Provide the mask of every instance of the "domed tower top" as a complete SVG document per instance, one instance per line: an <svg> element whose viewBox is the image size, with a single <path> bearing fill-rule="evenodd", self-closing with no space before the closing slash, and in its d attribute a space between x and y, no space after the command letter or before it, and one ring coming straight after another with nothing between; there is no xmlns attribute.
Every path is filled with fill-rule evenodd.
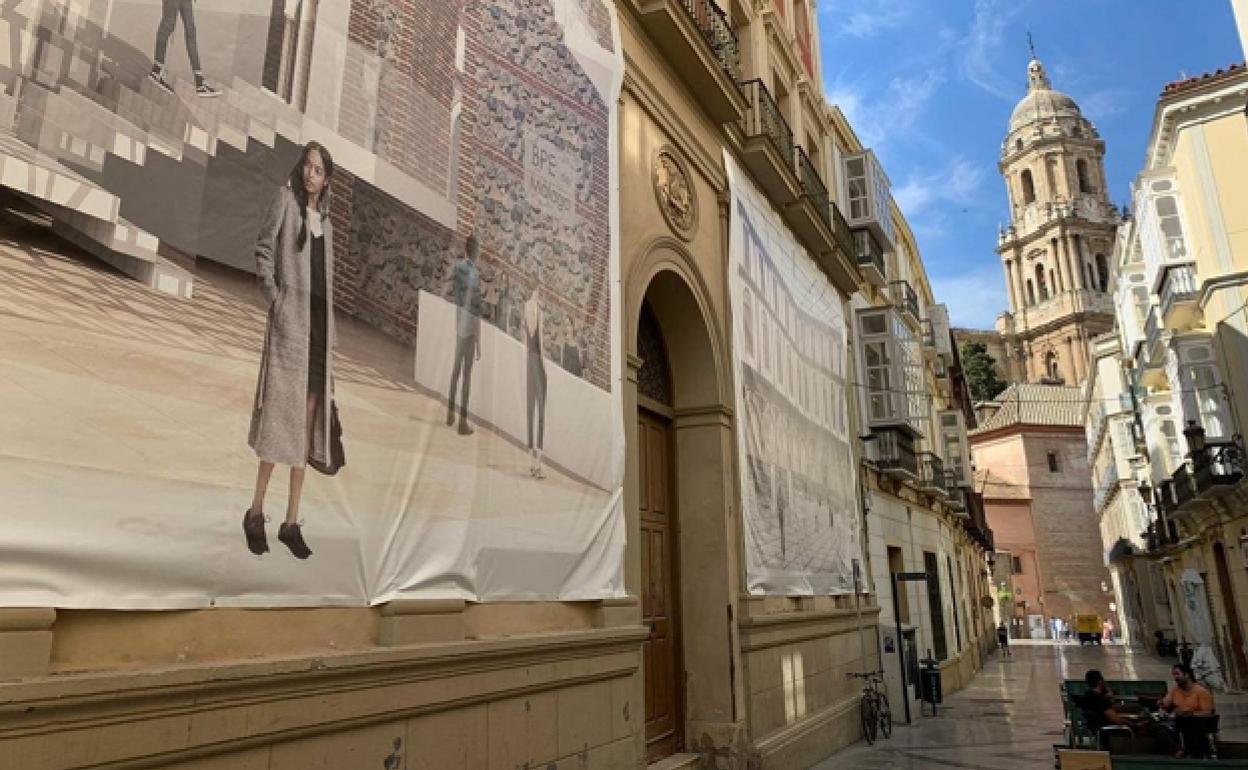
<svg viewBox="0 0 1248 770"><path fill-rule="evenodd" d="M1032 124L1055 119L1069 119L1082 124L1086 124L1079 107L1071 97L1053 89L1045 68L1039 59L1033 57L1028 64L1029 89L1027 94L1015 107L1010 117L1009 128L1010 135Z"/></svg>

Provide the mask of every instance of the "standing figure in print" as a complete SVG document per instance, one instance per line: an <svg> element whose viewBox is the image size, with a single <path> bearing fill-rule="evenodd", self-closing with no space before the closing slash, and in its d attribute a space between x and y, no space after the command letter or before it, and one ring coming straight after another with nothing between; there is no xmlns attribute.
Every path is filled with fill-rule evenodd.
<svg viewBox="0 0 1248 770"><path fill-rule="evenodd" d="M165 68L165 62L168 44L173 33L179 16L181 17L188 54L194 77L197 95L206 98L218 97L223 93L208 83L204 76L200 60L194 12L194 0L161 0L162 16L157 30L153 66L149 75L150 79L163 89L173 92Z"/></svg>
<svg viewBox="0 0 1248 770"><path fill-rule="evenodd" d="M307 143L286 184L279 189L262 224L255 248L258 281L269 306L264 345L248 441L260 459L253 500L242 522L248 548L257 555L268 552L264 511L265 496L275 463L290 466L290 482L286 515L277 536L299 560L308 558L312 552L303 539L299 512L307 461L326 465L330 459L332 384L332 352L335 344L332 229L329 217L330 185L334 167L329 153L318 142Z"/></svg>
<svg viewBox="0 0 1248 770"><path fill-rule="evenodd" d="M540 282L535 279L530 295L523 308L523 323L525 347L527 352L526 411L528 446L530 457L530 474L539 479L545 478L542 456L543 452L547 379L544 363L544 352L543 335L544 329ZM534 439L536 417L536 444Z"/></svg>
<svg viewBox="0 0 1248 770"><path fill-rule="evenodd" d="M452 297L456 307L456 340L453 369L448 394L448 409L446 422L448 426L455 424L456 388L460 387L458 434L470 435L474 432L467 418L473 363L480 358L481 298L480 276L476 263L479 253L479 245L475 235L469 235L465 243L465 253L455 264L452 276Z"/></svg>

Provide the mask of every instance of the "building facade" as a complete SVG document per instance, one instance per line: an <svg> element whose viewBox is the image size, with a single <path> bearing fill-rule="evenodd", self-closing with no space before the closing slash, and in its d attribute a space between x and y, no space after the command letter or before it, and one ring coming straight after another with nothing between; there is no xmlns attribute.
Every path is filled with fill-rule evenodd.
<svg viewBox="0 0 1248 770"><path fill-rule="evenodd" d="M1110 257L1119 213L1109 200L1103 161L1106 145L1072 98L1053 89L1043 64L1033 57L1028 66L1028 94L1013 108L998 167L1006 184L1011 222L1000 232L997 246L1005 277L1010 308L998 318L997 329L1006 343L1008 379L1015 382L1059 382L1074 385L1085 380L1087 355L1091 338L1112 329L1112 305L1109 291Z"/></svg>
<svg viewBox="0 0 1248 770"><path fill-rule="evenodd" d="M1146 531L1150 523L1149 507L1141 492L1137 471L1144 461L1145 452L1135 417L1135 406L1128 377L1121 365L1121 342L1115 334L1094 338L1089 369L1090 375L1085 385L1088 455L1094 490L1093 503L1111 576L1114 595L1113 617L1124 642L1140 648L1155 644L1155 632L1160 629L1173 631L1170 601L1158 566L1151 560L1142 557L1147 548Z"/></svg>
<svg viewBox="0 0 1248 770"><path fill-rule="evenodd" d="M251 265L258 194L281 186L306 139L320 138L338 160L328 212L338 291L330 302L348 362L338 381L350 471L410 483L387 507L435 506L436 519L504 521L506 533L464 571L444 568L459 546L405 543L395 558L422 557L401 594L186 608L26 602L0 610L0 745L23 769L141 765L183 770L391 767L459 768L592 767L805 768L860 737L859 686L845 674L887 668L892 683L931 648L955 690L981 665L990 638L984 566L992 535L969 485L966 429L971 417L943 307L934 302L915 243L875 158L823 94L815 9L809 1L581 0L274 4L272 14L240 14L197 7L204 62L175 39L162 69L144 51L158 25L142 4L99 2L23 4L4 13L23 49L0 68L6 218L58 255L50 260L4 251L8 290L36 287L65 324L90 309L102 357L139 366L134 351L108 356L112 344L148 343L154 317L186 334L164 372L211 371L210 386L151 388L189 396L163 409L202 430L251 395L198 356L245 358L262 340L230 340L222 328L262 333L267 323ZM428 370L431 329L457 330L459 273L478 275L481 346L468 434L442 426L449 359ZM527 539L586 530L583 516L541 531L554 497L612 509L616 489L621 515L603 517L583 549L491 562ZM927 573L926 589L908 584L901 640L880 626L896 570ZM760 399L798 429L740 450ZM450 463L506 477L468 503L456 499ZM514 378L498 361L522 361L539 339L529 370L528 455ZM607 392L619 398L599 428L559 433L558 411L597 414ZM344 518L365 505L352 493L313 482L318 504ZM533 383L539 368L546 447L533 454ZM152 591L179 559L128 564ZM910 355L903 369L884 371L868 353L877 342ZM619 474L600 455L620 422ZM397 466L388 452L415 444L427 459ZM121 523L131 541L155 536L141 518ZM469 234L480 238L476 268L460 267ZM893 452L862 462L864 434ZM218 579L261 579L225 560ZM92 443L89 466L125 452ZM577 576L615 558L603 582ZM25 335L34 322L14 312L2 317ZM300 587L310 572L262 578ZM535 588L524 581L555 572L564 582ZM218 97L196 94L201 65ZM785 291L794 274L821 293ZM161 434L154 418L126 439ZM150 403L145 398L104 398L109 406ZM880 387L862 394L865 366ZM58 244L51 221L78 246ZM493 579L512 593L479 590ZM114 367L109 384L134 379ZM372 578L372 564L345 573Z"/></svg>
<svg viewBox="0 0 1248 770"><path fill-rule="evenodd" d="M1083 395L1078 388L1050 385L1014 384L982 411L979 427L970 433L970 442L989 523L995 535L995 559L999 608L1003 619L1009 619L1014 636L1025 638L1052 638L1053 618L1072 625L1075 614L1093 613L1109 619L1112 598L1096 519L1092 514L1093 498L1083 426Z"/></svg>
<svg viewBox="0 0 1248 770"><path fill-rule="evenodd" d="M1196 666L1211 677L1237 686L1248 680L1242 610L1248 588L1242 553L1246 541L1240 418L1246 405L1242 380L1245 332L1243 272L1248 215L1242 178L1248 124L1242 115L1248 91L1248 73L1241 64L1227 69L1166 85L1158 101L1145 162L1133 187L1133 216L1121 226L1116 249L1118 363L1134 397L1135 436L1134 477L1150 513L1139 560L1148 561L1152 587L1140 579L1123 593L1154 594L1156 605L1167 604L1170 612L1150 617L1145 606L1146 631L1174 636L1193 645Z"/></svg>

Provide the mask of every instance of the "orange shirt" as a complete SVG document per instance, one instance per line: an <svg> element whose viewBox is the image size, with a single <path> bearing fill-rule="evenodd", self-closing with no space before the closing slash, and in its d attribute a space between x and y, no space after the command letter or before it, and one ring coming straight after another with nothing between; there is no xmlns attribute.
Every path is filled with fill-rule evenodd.
<svg viewBox="0 0 1248 770"><path fill-rule="evenodd" d="M1198 684L1193 683L1186 692L1176 686L1169 691L1167 698L1177 712L1212 712L1214 708L1212 695L1207 689Z"/></svg>

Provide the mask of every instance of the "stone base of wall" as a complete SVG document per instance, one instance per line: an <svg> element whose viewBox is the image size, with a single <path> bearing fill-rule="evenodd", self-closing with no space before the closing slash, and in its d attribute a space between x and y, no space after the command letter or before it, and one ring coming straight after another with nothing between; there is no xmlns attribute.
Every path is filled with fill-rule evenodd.
<svg viewBox="0 0 1248 770"><path fill-rule="evenodd" d="M589 609L589 622L626 621L625 625L541 632L491 639L469 639L401 645L419 616L435 615L437 636L455 637L454 608L448 605L401 606L381 618L390 647L348 652L329 652L100 673L63 673L0 684L0 766L36 770L160 768L166 770L473 770L525 767L566 769L635 770L644 767L644 708L641 679L641 644L647 633L635 620L635 600ZM2 634L5 644L26 637Z"/></svg>

